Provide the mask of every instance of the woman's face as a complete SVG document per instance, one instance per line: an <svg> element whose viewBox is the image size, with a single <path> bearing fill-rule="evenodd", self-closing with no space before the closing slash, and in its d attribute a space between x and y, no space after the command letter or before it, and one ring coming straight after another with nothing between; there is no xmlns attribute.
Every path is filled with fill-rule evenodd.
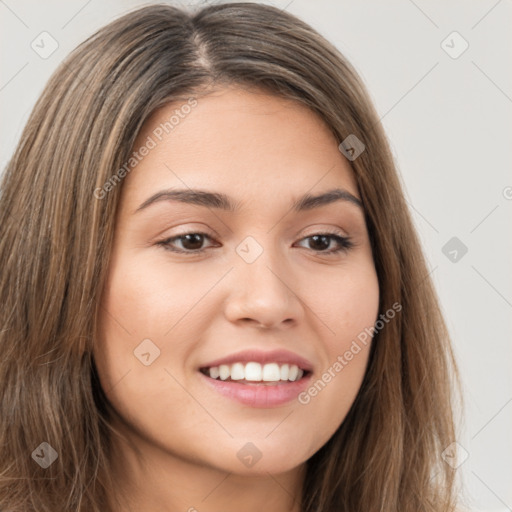
<svg viewBox="0 0 512 512"><path fill-rule="evenodd" d="M378 312L378 283L358 189L350 166L338 149L338 143L318 117L303 106L259 92L227 87L191 103L186 101L161 108L147 121L135 144L137 164L124 179L113 250L102 300L99 335L94 354L102 387L120 418L118 425L143 454L239 474L279 473L298 467L324 445L342 423L358 392L365 372L370 344L352 344L376 320ZM342 193L310 200L337 188Z"/></svg>

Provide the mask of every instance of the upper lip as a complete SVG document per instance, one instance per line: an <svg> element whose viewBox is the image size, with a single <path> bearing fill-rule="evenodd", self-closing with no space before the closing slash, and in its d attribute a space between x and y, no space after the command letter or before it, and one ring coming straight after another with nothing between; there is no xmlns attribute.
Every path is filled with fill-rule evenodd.
<svg viewBox="0 0 512 512"><path fill-rule="evenodd" d="M312 371L313 366L310 361L299 355L287 350L281 350L263 351L254 349L256 350L246 350L234 353L207 363L201 366L201 368L209 368L219 366L225 364L232 364L238 362L244 363L253 362L257 362L261 364L269 363L273 362L283 364L287 363L296 365L300 368L307 371Z"/></svg>

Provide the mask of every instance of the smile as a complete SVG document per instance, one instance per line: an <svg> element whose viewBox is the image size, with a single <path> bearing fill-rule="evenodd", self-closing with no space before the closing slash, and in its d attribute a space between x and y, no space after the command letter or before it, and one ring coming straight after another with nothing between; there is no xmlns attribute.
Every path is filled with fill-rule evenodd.
<svg viewBox="0 0 512 512"><path fill-rule="evenodd" d="M202 381L209 390L239 404L256 408L269 408L286 405L297 399L298 394L304 391L310 383L313 373L313 364L306 358L296 353L282 349L266 350L248 349L227 355L218 359L203 362L197 369Z"/></svg>
<svg viewBox="0 0 512 512"><path fill-rule="evenodd" d="M244 363L240 362L236 362L232 364L223 364L206 368L202 368L201 372L210 378L223 381L236 381L240 383L265 383L294 382L302 379L307 371L294 364L285 363L281 364L274 362L263 364L256 362L250 362Z"/></svg>

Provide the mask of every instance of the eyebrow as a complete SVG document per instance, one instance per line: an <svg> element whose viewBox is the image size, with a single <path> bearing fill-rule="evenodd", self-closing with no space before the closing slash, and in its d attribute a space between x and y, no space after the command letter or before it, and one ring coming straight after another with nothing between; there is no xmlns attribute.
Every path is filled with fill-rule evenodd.
<svg viewBox="0 0 512 512"><path fill-rule="evenodd" d="M175 201L194 205L223 210L230 212L235 212L239 209L240 203L235 201L230 197L223 193L209 191L196 189L174 189L159 191L151 196L140 205L134 213L136 213L147 208L151 205L164 201ZM306 194L294 201L292 208L296 213L313 209L337 202L346 202L356 205L363 210L363 205L360 199L359 199L345 189L335 188L316 195Z"/></svg>

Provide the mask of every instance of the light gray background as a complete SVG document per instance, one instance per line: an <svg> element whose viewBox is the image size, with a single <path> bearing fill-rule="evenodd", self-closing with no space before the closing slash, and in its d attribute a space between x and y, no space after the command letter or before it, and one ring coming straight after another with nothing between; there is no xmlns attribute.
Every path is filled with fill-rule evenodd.
<svg viewBox="0 0 512 512"><path fill-rule="evenodd" d="M462 1L393 0L387 1L286 0L269 2L304 19L329 39L349 58L366 82L391 143L418 230L420 234L453 339L464 382L467 407L459 442L469 455L461 466L467 504L473 510L500 511L512 510L512 391L511 378L512 290L510 266L512 249L512 180L511 169L512 57L512 5L508 0ZM125 12L148 2L112 0L45 0L0 0L1 73L0 78L0 164L4 167L12 153L29 114L47 79L66 54L95 30ZM33 41L48 52L51 42L38 36L45 30L58 42L57 51L43 59L30 47ZM443 247L454 236L469 249L465 255L449 246L443 254ZM453 58L464 46L464 39L470 47L457 58Z"/></svg>

